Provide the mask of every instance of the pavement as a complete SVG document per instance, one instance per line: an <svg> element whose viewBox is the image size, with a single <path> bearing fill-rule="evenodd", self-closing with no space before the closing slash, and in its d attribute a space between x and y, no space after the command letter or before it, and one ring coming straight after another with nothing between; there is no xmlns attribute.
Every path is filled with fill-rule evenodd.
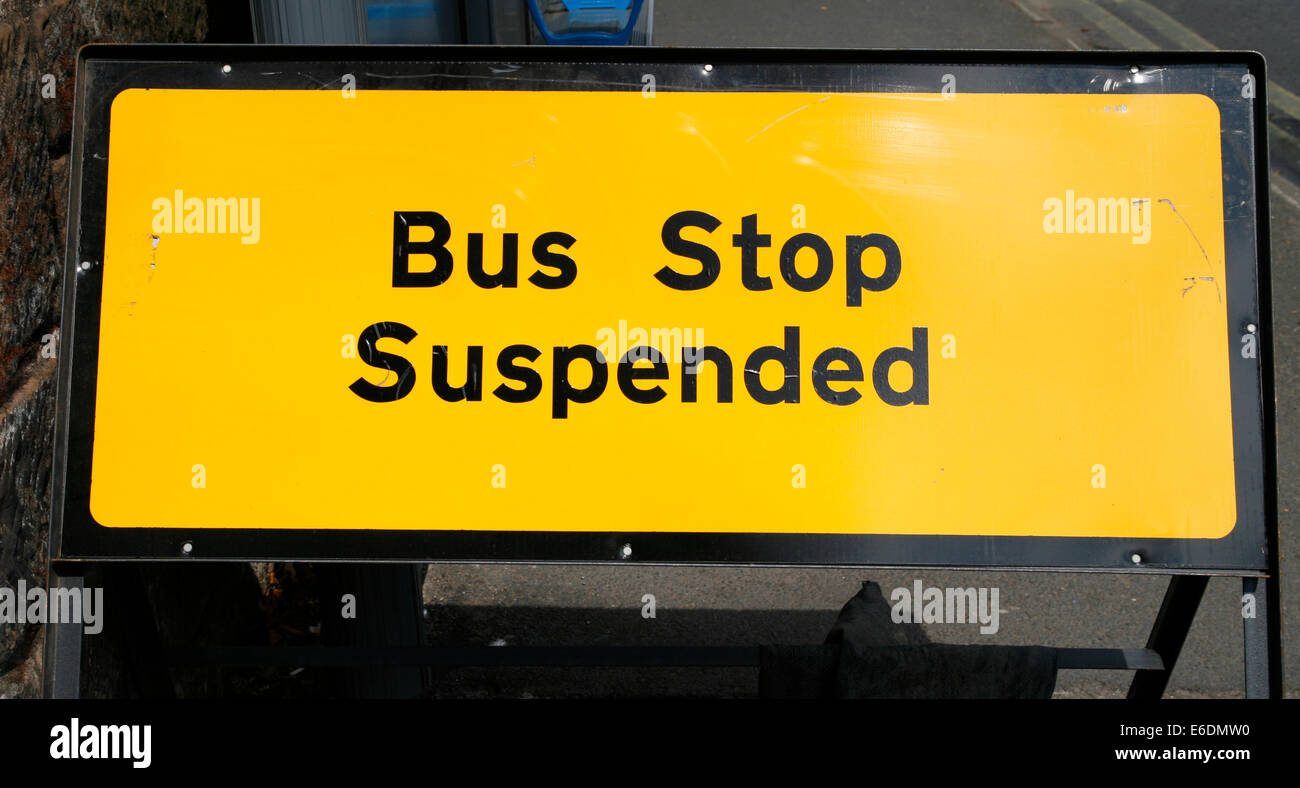
<svg viewBox="0 0 1300 788"><path fill-rule="evenodd" d="M926 625L932 642L1079 647L1141 647L1167 585L1165 577L1074 573L612 566L434 565L424 586L431 641L446 645L603 645L813 643L823 641L841 606L869 579L889 592L919 579L928 587L997 587L1001 595L998 633L982 636L975 625ZM1300 48L1294 47L1300 4L1287 0L1229 4L1208 0L830 0L797 3L769 0L656 0L655 44L673 46L1072 49L1250 49L1264 52L1269 64L1273 310L1275 335L1284 671L1292 698L1300 694L1300 589L1297 563L1300 427L1297 379L1300 368L1300 133ZM464 669L440 673L434 691L438 695L749 696L757 690L755 669L518 668L506 670ZM1166 694L1175 697L1243 697L1241 580L1212 577ZM1067 671L1058 675L1057 697L1122 697L1132 676L1126 671ZM654 618L647 617L646 594L654 597Z"/></svg>

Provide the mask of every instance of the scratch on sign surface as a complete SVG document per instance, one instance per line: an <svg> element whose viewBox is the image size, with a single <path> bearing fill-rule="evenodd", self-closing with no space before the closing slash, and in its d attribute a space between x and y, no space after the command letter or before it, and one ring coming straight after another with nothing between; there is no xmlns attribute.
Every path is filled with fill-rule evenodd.
<svg viewBox="0 0 1300 788"><path fill-rule="evenodd" d="M1167 198L1161 198L1157 201L1167 204L1188 230L1199 249L1212 274L1214 270L1209 260L1206 250L1193 229L1171 200ZM1222 290L1214 276L1201 276L1199 277L1185 277L1183 281L1191 281L1190 285L1183 289L1182 293L1183 297L1193 288L1198 281L1215 281L1219 302L1222 303Z"/></svg>
<svg viewBox="0 0 1300 788"><path fill-rule="evenodd" d="M804 105L778 118L750 137L746 142L751 142L758 136L764 133L782 121L816 104L822 103L830 99L832 96L825 96L815 102Z"/></svg>

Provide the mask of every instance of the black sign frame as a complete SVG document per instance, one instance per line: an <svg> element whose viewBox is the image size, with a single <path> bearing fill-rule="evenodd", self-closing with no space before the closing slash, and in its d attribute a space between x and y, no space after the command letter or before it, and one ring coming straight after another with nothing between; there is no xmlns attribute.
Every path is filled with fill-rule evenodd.
<svg viewBox="0 0 1300 788"><path fill-rule="evenodd" d="M801 566L958 567L1259 576L1277 571L1276 482L1264 60L1255 52L1065 52L810 50L716 50L584 47L295 47L168 45L90 45L78 57L55 449L50 554L51 560L268 560L549 562ZM1238 524L1221 539L715 533L544 532L113 528L97 525L89 509L110 110L114 96L130 87L228 90L307 89L338 90L344 73L357 74L357 89L642 90L641 74L654 73L659 91L809 90L871 92L935 92L944 73L956 74L963 92L1200 93L1213 99L1221 112L1228 324ZM1234 356L1247 326L1255 326L1259 356L1251 361ZM1143 73L1158 75L1144 82L1129 77ZM1249 81L1255 97L1243 95Z"/></svg>

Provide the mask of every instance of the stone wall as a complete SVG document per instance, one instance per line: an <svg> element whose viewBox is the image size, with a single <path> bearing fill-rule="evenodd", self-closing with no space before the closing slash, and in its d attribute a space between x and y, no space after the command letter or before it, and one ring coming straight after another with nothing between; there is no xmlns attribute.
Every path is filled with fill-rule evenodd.
<svg viewBox="0 0 1300 788"><path fill-rule="evenodd" d="M5 0L0 3L0 404L0 586L14 589L21 578L31 585L45 583L45 552L48 533L57 346L67 211L69 157L76 54L83 44L101 42L202 42L207 29L207 16L203 0L51 0ZM42 628L0 623L0 697L33 697L40 693Z"/></svg>

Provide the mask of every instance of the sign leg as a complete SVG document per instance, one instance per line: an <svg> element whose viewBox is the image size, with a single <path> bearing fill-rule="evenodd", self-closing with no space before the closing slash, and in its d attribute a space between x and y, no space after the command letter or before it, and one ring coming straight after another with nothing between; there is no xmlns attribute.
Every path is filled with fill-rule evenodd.
<svg viewBox="0 0 1300 788"><path fill-rule="evenodd" d="M80 695L80 690L83 625L79 622L46 624L44 651L43 697L50 699L77 699ZM65 572L56 563L50 563L48 575L50 588L72 590L80 594L84 586L84 576L80 567L69 569Z"/></svg>
<svg viewBox="0 0 1300 788"><path fill-rule="evenodd" d="M424 645L422 587L422 566L402 564L316 564L321 587L322 643L326 646L339 646L380 651L393 647L418 647ZM426 685L427 669L418 665L370 665L360 663L339 672L337 691L344 697L373 698L412 698L422 696Z"/></svg>
<svg viewBox="0 0 1300 788"><path fill-rule="evenodd" d="M1282 697L1280 638L1276 630L1280 628L1279 616L1274 612L1277 606L1276 583L1273 578L1251 578L1243 578L1243 596L1242 600L1245 667L1245 689L1247 698L1278 698Z"/></svg>
<svg viewBox="0 0 1300 788"><path fill-rule="evenodd" d="M1129 699L1149 699L1160 698L1164 693L1182 647L1195 615L1208 582L1208 577L1199 575L1177 575L1172 577L1147 643L1146 648L1156 651L1162 659L1164 666L1161 670L1140 670L1136 672L1128 694Z"/></svg>

